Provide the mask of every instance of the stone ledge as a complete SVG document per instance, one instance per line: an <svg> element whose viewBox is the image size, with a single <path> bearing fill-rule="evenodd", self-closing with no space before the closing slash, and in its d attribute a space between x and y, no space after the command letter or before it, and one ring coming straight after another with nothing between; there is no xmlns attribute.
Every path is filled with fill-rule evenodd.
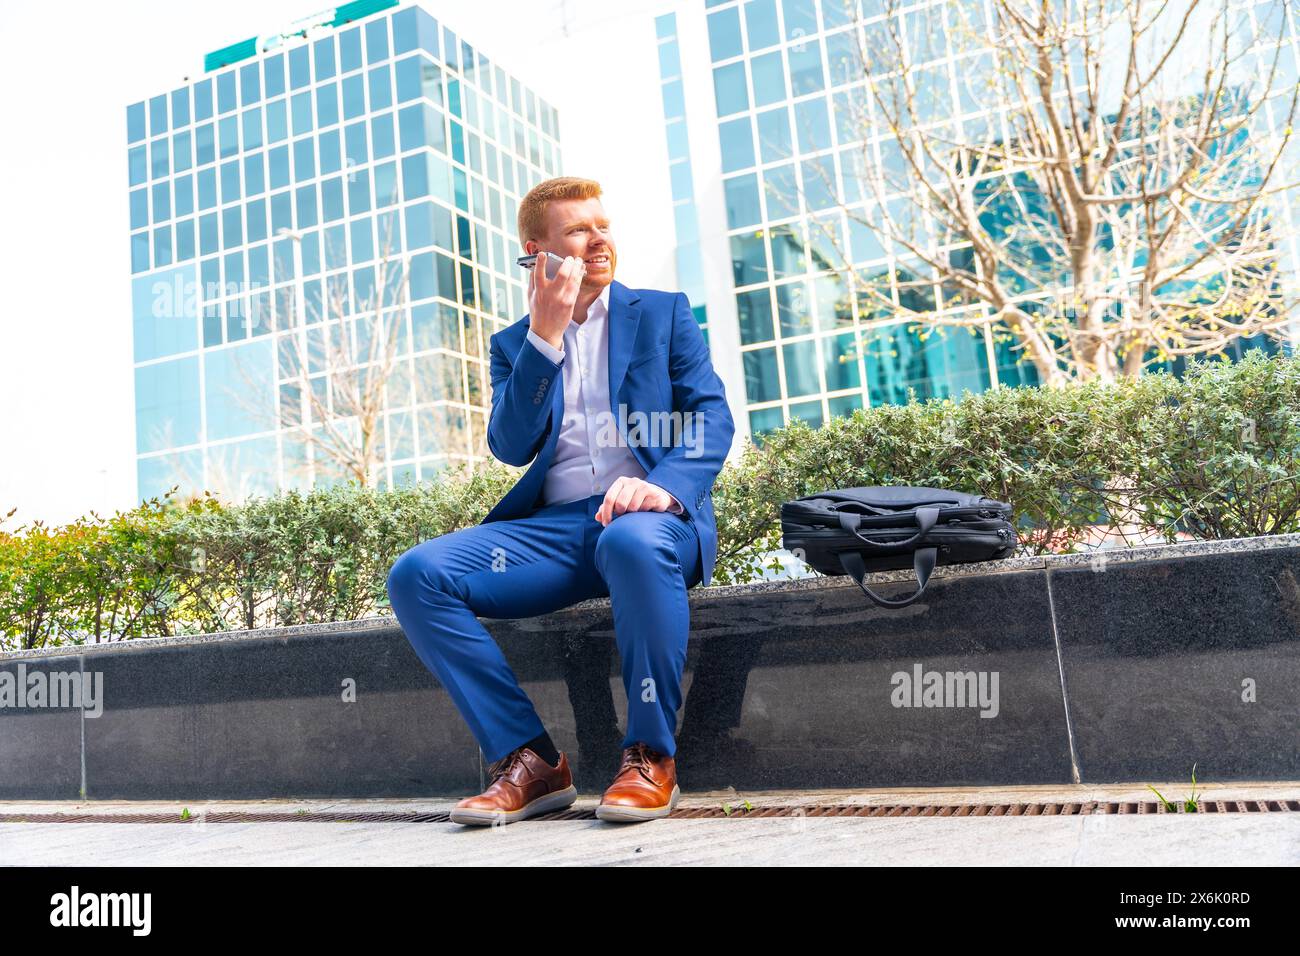
<svg viewBox="0 0 1300 956"><path fill-rule="evenodd" d="M1164 560L1175 558L1300 547L1300 532L1277 535L1103 549L1080 553L1018 556L1002 560L937 566L930 577L932 582L958 577L974 577L1011 572ZM290 639L297 637L374 631L395 627L397 622L388 614L347 621L113 641L96 644L70 645L0 653L0 661L27 658L73 657L119 652L150 650L160 646L177 646L241 640ZM848 576L819 576L692 588L688 593L691 606L748 594L857 587ZM611 605L608 596L579 602L567 608L531 620L543 622L561 614L605 610ZM870 572L863 578L868 585L916 581L912 569Z"/></svg>

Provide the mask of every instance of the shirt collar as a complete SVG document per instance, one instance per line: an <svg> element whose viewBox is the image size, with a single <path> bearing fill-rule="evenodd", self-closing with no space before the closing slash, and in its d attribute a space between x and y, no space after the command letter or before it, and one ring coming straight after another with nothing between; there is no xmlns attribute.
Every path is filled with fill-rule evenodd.
<svg viewBox="0 0 1300 956"><path fill-rule="evenodd" d="M570 327L576 329L595 319L607 317L609 313L609 302L612 283L606 285L598 296L588 308L587 317L584 323L578 323L571 319Z"/></svg>
<svg viewBox="0 0 1300 956"><path fill-rule="evenodd" d="M608 315L611 284L605 286L600 294L589 309L588 314L590 318L593 314L592 310L599 302L600 308L604 315Z"/></svg>

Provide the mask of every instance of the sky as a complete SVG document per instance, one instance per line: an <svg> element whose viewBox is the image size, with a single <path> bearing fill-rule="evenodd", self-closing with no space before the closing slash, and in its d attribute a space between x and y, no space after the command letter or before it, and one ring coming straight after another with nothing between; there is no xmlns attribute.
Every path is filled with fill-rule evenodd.
<svg viewBox="0 0 1300 956"><path fill-rule="evenodd" d="M0 151L0 261L7 300L0 326L0 529L10 531L35 521L61 525L93 512L105 517L136 505L125 107L201 75L204 54L245 38L278 31L320 9L320 0L232 0L202 4L125 0L119 3L5 4L0 43L0 121L6 147ZM477 0L474 4L421 0L435 17L552 103L560 114L561 173L599 179L619 251L619 280L628 286L658 288L673 284L673 227L653 16L683 6L668 0L535 0Z"/></svg>

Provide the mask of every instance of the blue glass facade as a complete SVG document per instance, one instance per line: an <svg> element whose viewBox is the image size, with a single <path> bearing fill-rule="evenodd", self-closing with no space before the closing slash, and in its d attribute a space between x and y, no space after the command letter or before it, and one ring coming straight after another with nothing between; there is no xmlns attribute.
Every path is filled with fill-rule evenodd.
<svg viewBox="0 0 1300 956"><path fill-rule="evenodd" d="M699 215L695 200L680 51L677 34L675 14L669 13L655 18L661 90L668 148L670 181L676 239L675 260L679 289L687 294L706 340L709 332L705 284L700 247Z"/></svg>
<svg viewBox="0 0 1300 956"><path fill-rule="evenodd" d="M514 234L519 196L560 168L557 112L515 78L419 6L403 6L290 40L209 73L191 84L133 103L126 109L139 495L148 498L174 485L237 494L331 481L343 477L335 463L305 438L304 428L357 429L356 419L312 416L306 390L328 396L338 369L326 360L344 335L358 357L381 323L396 333L397 358L382 400L380 485L418 480L454 462L486 458L484 431L490 399L487 353L489 335L526 312Z"/></svg>
<svg viewBox="0 0 1300 956"><path fill-rule="evenodd" d="M1005 333L970 328L922 326L896 316L900 309L962 313L981 308L946 298L921 263L901 245L891 247L853 217L878 218L863 187L863 153L895 183L906 179L897 143L872 112L860 63L858 30L870 49L882 42L884 5L860 0L706 0L691 6L690 16L703 19L702 64L687 63L685 98L711 96L715 110L722 197L733 271L732 284L745 389L744 409L754 438L797 417L816 425L861 406L907 402L909 386L920 400L983 390L996 383L1038 385L1037 370ZM953 123L954 135L975 135L1002 121L978 96L976 77L992 68L987 46L996 41L985 0L927 0L902 6L897 33L914 53L918 100L933 105L935 119ZM1282 42L1291 86L1296 82L1294 31L1281 21L1262 30ZM948 41L959 12L980 31L968 47ZM675 42L678 25L670 14L657 18L662 63L665 37ZM1253 344L1274 351L1277 344L1263 336L1234 343L1228 354L1237 356ZM896 219L912 206L899 191L887 203ZM1277 7L1242 1L1240 14L1248 18ZM1278 253L1296 262L1293 236ZM1296 221L1284 197L1276 212ZM1185 364L1180 359L1167 367L1176 372Z"/></svg>
<svg viewBox="0 0 1300 956"><path fill-rule="evenodd" d="M956 330L928 334L913 323L895 321L866 293L864 279L894 297L923 302L938 290L911 282L921 277L915 264L882 247L874 233L846 216L840 207L865 201L857 181L863 132L857 119L865 93L856 66L855 10L838 0L714 0L704 5L736 308L750 432L755 438L798 417L814 426L867 405L906 401L909 385L920 399L982 390L991 384L992 345L980 331ZM850 278L836 267L848 257L857 273Z"/></svg>

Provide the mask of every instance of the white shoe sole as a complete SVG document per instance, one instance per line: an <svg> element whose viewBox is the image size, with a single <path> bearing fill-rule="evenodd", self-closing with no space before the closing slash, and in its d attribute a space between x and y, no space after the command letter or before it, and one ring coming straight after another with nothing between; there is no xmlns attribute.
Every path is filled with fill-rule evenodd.
<svg viewBox="0 0 1300 956"><path fill-rule="evenodd" d="M595 815L598 819L609 822L641 822L669 816L679 799L679 786L674 785L669 801L666 805L660 807L644 808L602 804L598 805L595 811Z"/></svg>
<svg viewBox="0 0 1300 956"><path fill-rule="evenodd" d="M450 822L466 825L489 825L514 823L544 813L566 808L570 806L577 800L577 788L571 785L566 789L549 793L535 799L528 804L514 811L505 811L470 808L453 808L450 812Z"/></svg>

